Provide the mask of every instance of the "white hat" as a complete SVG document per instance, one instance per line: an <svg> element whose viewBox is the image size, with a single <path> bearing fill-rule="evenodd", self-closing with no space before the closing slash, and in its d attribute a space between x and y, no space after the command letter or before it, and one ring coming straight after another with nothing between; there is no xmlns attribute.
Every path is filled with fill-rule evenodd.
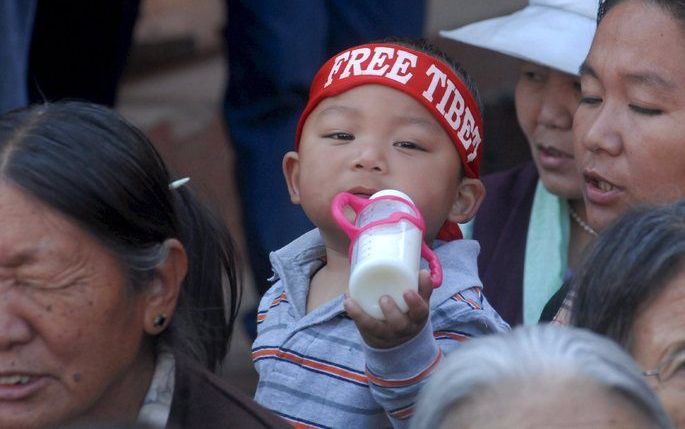
<svg viewBox="0 0 685 429"><path fill-rule="evenodd" d="M589 51L596 26L598 0L530 0L528 6L512 14L478 22L453 30L439 32L441 36L547 66L574 75L578 75L579 68Z"/></svg>

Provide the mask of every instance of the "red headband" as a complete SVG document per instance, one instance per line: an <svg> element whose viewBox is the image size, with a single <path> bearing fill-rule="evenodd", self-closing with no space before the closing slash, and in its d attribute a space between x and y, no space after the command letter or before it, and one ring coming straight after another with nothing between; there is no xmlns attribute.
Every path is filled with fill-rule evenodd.
<svg viewBox="0 0 685 429"><path fill-rule="evenodd" d="M481 115L477 104L473 96L458 76L446 65L432 56L400 45L382 43L361 45L349 49L328 60L314 77L310 90L308 103L300 118L297 129L295 147L297 151L304 123L311 112L325 98L332 97L358 86L366 84L378 84L390 87L406 93L426 107L437 120L450 137L458 152L467 177L479 178L479 166L482 155L481 139L484 134Z"/></svg>

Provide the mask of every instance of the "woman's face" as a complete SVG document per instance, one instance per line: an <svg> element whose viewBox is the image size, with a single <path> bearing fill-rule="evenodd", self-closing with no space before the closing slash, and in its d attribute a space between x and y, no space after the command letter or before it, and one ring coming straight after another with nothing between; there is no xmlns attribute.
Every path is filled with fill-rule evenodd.
<svg viewBox="0 0 685 429"><path fill-rule="evenodd" d="M525 62L521 68L521 73L516 86L515 95L516 110L519 123L530 145L532 156L543 184L552 193L567 199L582 199L581 180L574 161L572 127L573 115L578 105L580 93L579 79L575 76L532 63Z"/></svg>
<svg viewBox="0 0 685 429"><path fill-rule="evenodd" d="M0 182L0 315L0 427L41 427L78 418L128 417L131 412L136 412L149 385L153 354L144 346L144 293L134 293L128 285L123 269L115 258L88 234L54 210L8 184Z"/></svg>
<svg viewBox="0 0 685 429"><path fill-rule="evenodd" d="M574 119L574 138L576 159L584 179L583 193L585 197L589 222L595 228L602 229L633 206L646 203L653 204L672 202L685 197L685 25L660 7L640 0L628 0L612 8L599 24L589 55L581 71L581 101Z"/></svg>
<svg viewBox="0 0 685 429"><path fill-rule="evenodd" d="M639 313L634 323L633 334L633 342L631 351L636 361L642 369L647 371L655 369L660 369L660 377L649 376L648 380L662 401L665 407L678 427L685 429L685 270L672 279L661 294L643 310Z"/></svg>

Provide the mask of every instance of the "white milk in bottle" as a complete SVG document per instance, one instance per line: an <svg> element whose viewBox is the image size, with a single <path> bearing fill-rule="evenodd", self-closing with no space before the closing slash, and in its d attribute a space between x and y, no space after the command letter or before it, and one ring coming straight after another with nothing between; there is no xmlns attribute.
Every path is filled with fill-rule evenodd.
<svg viewBox="0 0 685 429"><path fill-rule="evenodd" d="M351 297L360 304L364 311L376 319L385 319L379 304L380 296L387 295L392 297L401 311L406 312L408 308L402 296L404 290L418 290L418 276L421 258L422 238L423 233L415 224L406 219L400 219L395 222L381 224L362 231L354 245L351 255L351 269L349 283L349 292ZM368 204L357 216L355 224L359 229L372 222L387 220L395 213L405 213L413 217L421 217L416 213L410 197L398 190L382 190L372 195ZM390 196L394 199L381 199L373 201L382 196Z"/></svg>

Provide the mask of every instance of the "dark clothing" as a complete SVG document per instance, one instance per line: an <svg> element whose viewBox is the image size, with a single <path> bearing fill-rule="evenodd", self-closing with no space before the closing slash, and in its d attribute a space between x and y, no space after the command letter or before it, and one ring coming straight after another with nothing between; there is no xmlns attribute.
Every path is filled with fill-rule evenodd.
<svg viewBox="0 0 685 429"><path fill-rule="evenodd" d="M0 114L13 109L23 107L28 104L27 72L29 61L29 50L37 0L0 0Z"/></svg>
<svg viewBox="0 0 685 429"><path fill-rule="evenodd" d="M486 197L478 212L473 229L473 238L481 244L481 252L478 259L479 273L484 285L484 292L491 304L504 320L513 326L523 323L523 283L524 261L528 229L535 192L539 176L532 161L506 171L484 176L482 180L487 192Z"/></svg>
<svg viewBox="0 0 685 429"><path fill-rule="evenodd" d="M123 74L132 40L134 27L138 15L140 0L68 0L54 1L46 0L38 2L31 44L29 78L29 98L32 103L65 99L80 99L110 106L115 104L119 81Z"/></svg>
<svg viewBox="0 0 685 429"><path fill-rule="evenodd" d="M549 322L553 321L555 317L561 308L564 301L570 290L571 281L567 280L559 290L553 295L545 306L541 314L539 322L542 323Z"/></svg>
<svg viewBox="0 0 685 429"><path fill-rule="evenodd" d="M256 403L250 398L231 387L224 381L191 360L175 354L176 365L174 393L171 405L171 411L167 425L167 429L187 429L200 428L204 429L225 428L291 428L288 424Z"/></svg>

